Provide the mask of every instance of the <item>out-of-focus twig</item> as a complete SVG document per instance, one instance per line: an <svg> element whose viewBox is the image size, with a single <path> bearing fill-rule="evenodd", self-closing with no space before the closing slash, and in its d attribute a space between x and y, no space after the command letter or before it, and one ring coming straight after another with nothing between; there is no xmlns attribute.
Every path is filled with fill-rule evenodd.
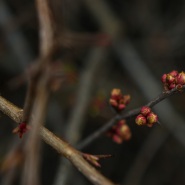
<svg viewBox="0 0 185 185"><path fill-rule="evenodd" d="M93 88L93 87L95 83L96 75L102 66L103 61L105 61L106 52L106 48L94 48L91 52L88 57L85 61L87 64L81 76L78 90L75 105L69 120L66 136L66 139L69 143L74 144L79 140L81 136L81 132L83 128L83 124L84 116L86 115L87 109Z"/></svg>
<svg viewBox="0 0 185 185"><path fill-rule="evenodd" d="M54 37L56 32L55 25L55 21L52 12L51 8L50 1L46 0L42 1L43 0L37 0L37 9L40 27L39 31L40 35L40 60L38 60L38 65L35 70L36 70L31 80L30 87L27 92L27 97L25 102L24 111L25 111L24 115L24 119L30 118L31 114L34 117L30 120L31 130L28 137L26 147L26 154L24 170L24 174L21 182L25 185L39 185L40 183L40 153L40 146L39 129L41 125L45 120L45 116L49 95L49 88L48 90L50 76L49 71L49 65L51 62L51 54L53 50L55 38Z"/></svg>
<svg viewBox="0 0 185 185"><path fill-rule="evenodd" d="M37 9L39 21L40 29L39 28L40 36L40 57L45 57L50 53L54 46L56 33L56 24L53 13L51 7L51 2L48 0L36 0L37 4Z"/></svg>
<svg viewBox="0 0 185 185"><path fill-rule="evenodd" d="M67 143L59 138L47 129L41 125L40 130L40 134L43 140L52 147L65 157L81 172L94 184L97 185L114 185L114 183L113 183L102 175L93 167L86 161L83 158L80 152L75 149ZM14 105L5 99L1 96L0 97L0 110L5 114L11 118L13 120L18 123L22 120L23 113L22 109L19 108Z"/></svg>
<svg viewBox="0 0 185 185"><path fill-rule="evenodd" d="M121 34L122 28L121 26L123 23L117 19L116 15L112 12L111 8L109 7L107 3L102 0L93 0L95 1L89 0L83 0L83 2L89 11L95 18L99 24L102 31L103 31L106 33L107 33L115 39Z"/></svg>
<svg viewBox="0 0 185 185"><path fill-rule="evenodd" d="M23 71L27 65L27 63L33 60L33 56L28 44L24 38L24 37L20 31L18 30L17 30L10 32L7 30L9 26L8 26L11 21L12 21L13 17L6 3L6 1L1 0L0 3L0 25L7 41L7 42L15 55L16 55L17 59L17 63L19 63L20 63L20 65L18 64L19 68L18 70L22 69L21 70ZM12 66L16 66L16 64L11 64ZM13 67L12 68L13 70Z"/></svg>
<svg viewBox="0 0 185 185"><path fill-rule="evenodd" d="M16 143L18 142L14 142L11 149L5 157L2 164L1 165L1 173L3 173L3 177L1 183L1 184L6 185L11 185L15 183L16 176L18 171L16 170L21 166L22 162L23 164L24 156L22 148L22 145L24 141L23 139L22 142Z"/></svg>
<svg viewBox="0 0 185 185"><path fill-rule="evenodd" d="M40 155L41 151L40 150L40 143L39 132L40 124L44 122L45 121L45 117L48 99L49 95L48 84L48 78L47 76L43 76L41 80L39 82L37 87L37 91L32 110L33 119L30 120L31 129L27 139L25 155L26 157L24 168L24 173L23 178L22 176L23 182L21 183L28 185L34 185L32 184L39 185L40 183Z"/></svg>
<svg viewBox="0 0 185 185"><path fill-rule="evenodd" d="M75 145L79 140L80 139L82 130L84 126L84 119L88 109L87 109L95 81L95 76L96 78L97 71L99 71L102 66L101 66L105 58L106 53L105 48L94 48L91 52L86 60L87 65L86 66L83 73L82 74L79 82L79 86L76 98L76 102L72 112L70 118L66 132L65 137L67 141L71 144ZM55 184L58 185L66 184L67 179L69 179L69 174L71 173L71 169L69 163L61 158L61 162Z"/></svg>

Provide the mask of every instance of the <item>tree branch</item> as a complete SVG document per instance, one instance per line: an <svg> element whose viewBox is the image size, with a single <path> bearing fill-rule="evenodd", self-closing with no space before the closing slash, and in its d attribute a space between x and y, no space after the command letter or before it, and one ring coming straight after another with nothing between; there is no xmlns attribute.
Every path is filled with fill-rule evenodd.
<svg viewBox="0 0 185 185"><path fill-rule="evenodd" d="M119 120L123 119L127 119L134 116L138 115L140 112L141 107L135 109L122 114L122 115L117 114L116 116L109 121L96 131L89 136L78 145L77 146L78 149L81 149L85 147L91 143L98 138L109 129ZM177 87L169 91L164 92L159 95L144 106L152 107L154 106L165 99L175 94L180 92L185 89L185 84L180 91L178 87Z"/></svg>
<svg viewBox="0 0 185 185"><path fill-rule="evenodd" d="M60 139L47 129L41 125L40 130L40 134L43 140L52 147L65 157L81 172L95 185L115 185L115 184L102 175L84 159L83 158L80 152L75 149L66 142ZM13 120L18 123L22 120L23 112L23 110L17 107L11 103L1 96L0 97L0 110L5 114L11 118Z"/></svg>

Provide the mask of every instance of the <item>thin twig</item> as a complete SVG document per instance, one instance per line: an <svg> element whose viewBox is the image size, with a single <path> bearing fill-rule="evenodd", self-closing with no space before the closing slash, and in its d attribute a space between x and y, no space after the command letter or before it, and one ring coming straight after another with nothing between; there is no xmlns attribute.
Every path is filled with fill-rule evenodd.
<svg viewBox="0 0 185 185"><path fill-rule="evenodd" d="M84 125L84 121L87 110L88 110L87 107L89 103L94 84L96 74L101 65L102 63L105 59L106 51L105 53L105 48L94 48L90 53L87 60L86 59L87 64L81 76L79 83L79 87L77 93L77 98L76 96L77 101L71 114L68 125L67 130L66 128L65 138L70 144L75 145L80 139L82 130L83 130ZM68 161L61 159L61 160L55 183L53 184L57 185L61 185L66 184L66 181L69 180L70 175L72 172L69 164ZM65 173L61 172L65 171Z"/></svg>
<svg viewBox="0 0 185 185"><path fill-rule="evenodd" d="M37 4L37 9L39 21L40 27L40 53L41 57L46 56L48 55L53 48L54 47L56 32L57 31L54 17L53 13L51 9L51 1L47 0L36 0Z"/></svg>
<svg viewBox="0 0 185 185"><path fill-rule="evenodd" d="M91 143L98 138L109 129L119 120L123 119L127 119L131 117L136 116L138 114L139 114L141 107L135 109L122 114L122 115L117 114L116 116L109 121L96 131L92 134L89 136L78 145L77 146L78 149L81 149L85 147ZM167 91L162 93L145 105L145 106L152 107L154 106L163 100L179 92L180 92L178 88L176 88L169 91ZM181 88L184 89L185 89L185 85Z"/></svg>
<svg viewBox="0 0 185 185"><path fill-rule="evenodd" d="M24 167L24 175L22 176L23 182L24 185L39 185L40 183L40 156L40 148L41 146L39 134L39 130L41 123L44 123L48 100L49 95L48 84L48 77L46 76L42 76L42 78L38 84L36 97L34 101L32 113L33 117L34 118L30 120L31 129L28 136L26 145L26 149L25 154L26 152L26 157Z"/></svg>
<svg viewBox="0 0 185 185"><path fill-rule="evenodd" d="M33 60L33 53L32 53L28 43L24 36L20 30L16 30L12 32L11 33L8 29L8 26L11 22L15 16L12 14L10 9L9 9L7 1L3 0L1 0L0 3L0 23L1 29L8 44L11 49L17 58L17 60L16 67L12 67L11 69L17 69L20 71L24 70L24 69L27 65L27 63ZM13 66L13 64L10 65Z"/></svg>
<svg viewBox="0 0 185 185"><path fill-rule="evenodd" d="M26 140L22 140L22 141L18 143L19 142L14 142L11 147L11 148L10 152L9 150L2 164L1 165L1 172L3 173L3 177L1 183L1 184L6 185L11 185L15 183L17 175L18 175L17 172L18 167L20 167L22 163L23 159L24 161L24 156L22 148L23 142Z"/></svg>
<svg viewBox="0 0 185 185"><path fill-rule="evenodd" d="M37 69L37 65L35 68L34 74L30 76L31 79L29 80L28 87L26 95L26 97L23 110L24 110L23 114L23 118L22 122L24 122L28 123L30 121L30 117L33 106L34 101L36 93L36 88L38 81L40 73Z"/></svg>
<svg viewBox="0 0 185 185"><path fill-rule="evenodd" d="M83 158L79 152L67 143L61 139L59 138L47 129L41 125L40 130L40 134L43 140L52 147L65 157L81 172L95 185L115 185L112 182L102 175L84 159ZM19 124L22 119L23 114L23 110L17 107L5 99L1 96L0 97L0 110L5 114L11 118L13 120Z"/></svg>
<svg viewBox="0 0 185 185"><path fill-rule="evenodd" d="M40 185L39 171L40 173L40 155L41 149L40 151L41 145L39 135L39 129L41 125L45 120L45 116L49 95L48 87L49 81L49 75L48 71L54 45L54 39L56 31L54 22L53 13L50 5L50 1L46 0L42 1L43 0L37 0L37 9L39 21L40 29L40 60L38 60L38 64L35 69L33 77L31 78L31 82L27 94L24 109L24 114L23 118L29 120L22 120L25 121L29 121L32 128L29 135L26 145L26 155L24 167L24 174L22 178L22 183L25 185ZM31 115L35 117L30 120Z"/></svg>

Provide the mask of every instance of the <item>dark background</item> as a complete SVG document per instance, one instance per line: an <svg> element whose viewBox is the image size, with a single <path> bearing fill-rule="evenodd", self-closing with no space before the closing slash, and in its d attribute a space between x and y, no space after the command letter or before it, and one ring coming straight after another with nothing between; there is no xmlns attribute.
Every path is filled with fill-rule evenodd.
<svg viewBox="0 0 185 185"><path fill-rule="evenodd" d="M68 124L79 98L78 93L83 83L84 74L91 66L92 60L99 60L100 62L87 86L90 90L87 100L85 112L81 118L81 129L72 131L75 133L79 131L80 141L107 122L114 114L108 104L110 92L114 88L121 88L124 94L131 94L131 102L125 111L139 107L147 103L163 91L163 87L160 80L162 75L175 69L180 72L185 70L185 2L181 0L174 1L170 0L72 0L60 1L54 0L52 5L63 39L63 48L57 52L57 56L61 62L62 74L66 77L60 89L52 93L49 105L46 126L60 137L70 141L72 135L68 135ZM114 158L102 160L100 171L115 182L126 185L180 185L185 184L185 127L184 123L185 105L184 106L185 97L182 92L155 106L154 110L158 115L162 126L156 125L152 128L138 127L132 118L127 121L132 131L132 139L119 145L104 135L82 150L87 153L98 154L113 154ZM35 2L26 0L1 0L0 5L0 94L18 106L23 108L28 78L24 76L39 54L39 28ZM43 185L56 184L60 157L53 149L43 143L41 177ZM16 127L15 123L1 113L0 122L0 161L1 167L7 155L12 149L14 145L21 142L17 135L12 134L12 130ZM91 184L73 167L69 170L74 172L64 184L77 184L82 185ZM21 167L18 167L14 184L18 184L21 176ZM1 183L6 185L5 180L7 174L7 170L1 170ZM65 172L60 175L65 176Z"/></svg>

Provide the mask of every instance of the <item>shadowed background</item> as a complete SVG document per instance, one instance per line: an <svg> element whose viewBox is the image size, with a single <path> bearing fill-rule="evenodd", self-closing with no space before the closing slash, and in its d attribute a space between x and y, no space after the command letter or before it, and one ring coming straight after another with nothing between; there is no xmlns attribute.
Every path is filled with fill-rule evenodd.
<svg viewBox="0 0 185 185"><path fill-rule="evenodd" d="M153 1L149 0L113 0L67 0L63 1L53 0L52 6L58 26L61 31L61 39L62 47L57 51L56 56L58 62L55 68L59 69L60 80L53 82L53 92L49 103L46 126L59 136L65 139L74 146L113 117L114 113L108 104L111 88L121 88L124 94L131 94L131 101L125 111L142 106L162 92L163 88L160 80L162 75L173 70L184 71L185 67L184 62L185 38L185 2L181 0L174 1L160 0ZM185 133L184 116L185 110L184 105L185 97L183 93L162 102L155 107L154 111L158 113L161 126L157 125L152 128L138 127L134 122L134 118L127 120L132 132L132 139L119 145L104 135L82 150L87 153L98 154L114 154L113 158L102 160L100 171L115 182L126 185L158 185L173 184L180 185L185 183ZM39 53L39 29L36 10L34 1L12 0L1 0L0 5L0 94L18 106L23 107L29 73ZM44 185L70 185L74 184L85 185L91 184L76 170L72 167L47 145L43 144L41 178ZM10 184L8 180L10 176L9 169L14 163L4 163L6 156L14 147L15 143L22 143L17 135L12 134L12 131L17 125L1 113L0 138L0 144L1 184ZM12 184L19 184L19 179L21 175L21 164L23 160L18 153L14 160L20 162L16 172L16 176Z"/></svg>

